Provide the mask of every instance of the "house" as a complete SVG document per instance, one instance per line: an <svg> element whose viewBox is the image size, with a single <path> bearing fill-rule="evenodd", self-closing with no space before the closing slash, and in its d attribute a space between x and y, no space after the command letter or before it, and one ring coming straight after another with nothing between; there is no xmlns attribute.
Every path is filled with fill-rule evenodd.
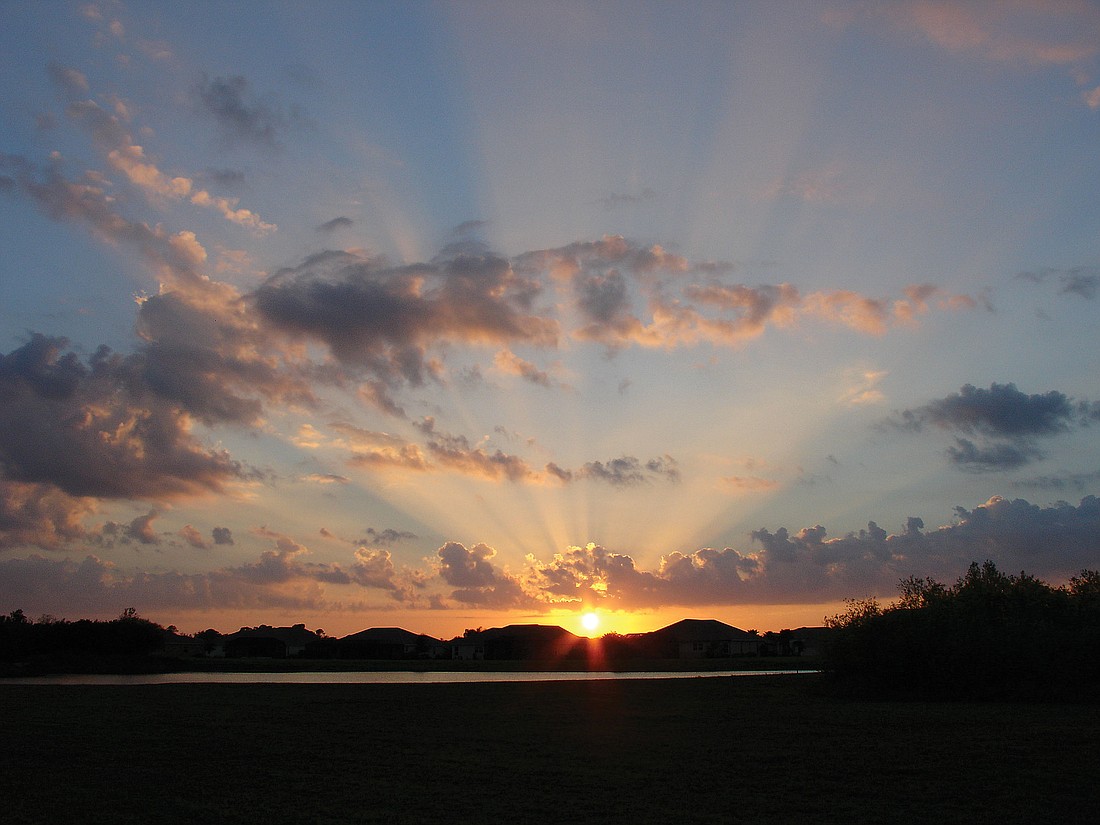
<svg viewBox="0 0 1100 825"><path fill-rule="evenodd" d="M791 630L781 630L779 635L790 634L786 647L789 651L788 655L803 656L820 656L824 654L826 645L833 632L831 628L820 626L814 626L808 627L804 626Z"/></svg>
<svg viewBox="0 0 1100 825"><path fill-rule="evenodd" d="M652 653L661 657L686 659L699 658L718 658L759 654L762 641L759 636L713 619L685 619L651 633L648 642Z"/></svg>
<svg viewBox="0 0 1100 825"><path fill-rule="evenodd" d="M369 628L342 638L337 644L340 658L351 659L430 659L444 658L447 649L441 640L422 634L417 634L398 627Z"/></svg>
<svg viewBox="0 0 1100 825"><path fill-rule="evenodd" d="M453 659L462 660L481 660L485 659L485 649L484 644L476 634L472 634L452 640L450 644Z"/></svg>
<svg viewBox="0 0 1100 825"><path fill-rule="evenodd" d="M261 625L255 628L241 628L238 632L224 636L224 646L225 656L231 658L284 658L302 656L308 647L315 644L322 638L318 633L306 629L304 624L297 624L290 627L276 627Z"/></svg>
<svg viewBox="0 0 1100 825"><path fill-rule="evenodd" d="M166 657L177 658L194 658L206 656L207 651L207 644L204 638L181 635L170 630L165 632L163 648L161 654Z"/></svg>
<svg viewBox="0 0 1100 825"><path fill-rule="evenodd" d="M454 659L526 660L558 660L566 658L583 658L587 649L587 640L557 626L530 624L517 624L504 627L470 632L463 637L452 641L451 646Z"/></svg>

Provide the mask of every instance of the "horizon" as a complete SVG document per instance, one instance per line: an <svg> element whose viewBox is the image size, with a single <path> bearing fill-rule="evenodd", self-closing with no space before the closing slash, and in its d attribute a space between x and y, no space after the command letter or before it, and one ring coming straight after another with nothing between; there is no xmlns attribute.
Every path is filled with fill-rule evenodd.
<svg viewBox="0 0 1100 825"><path fill-rule="evenodd" d="M1097 133L1100 122L1100 7L913 3L444 3L205 5L85 1L3 5L0 30L0 244L0 610L109 619L127 606L181 628L302 623L346 636L354 628L413 625L441 638L477 626L551 622L583 636L582 616L595 611L601 632L633 633L668 625L670 616L706 615L743 629L818 626L851 599L891 600L907 576L953 581L984 560L1058 584L1100 562L1100 269Z"/></svg>

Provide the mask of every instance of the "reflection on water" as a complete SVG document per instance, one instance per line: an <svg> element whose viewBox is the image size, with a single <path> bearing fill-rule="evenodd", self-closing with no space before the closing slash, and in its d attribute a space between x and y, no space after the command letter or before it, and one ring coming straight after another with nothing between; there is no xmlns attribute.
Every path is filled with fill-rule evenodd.
<svg viewBox="0 0 1100 825"><path fill-rule="evenodd" d="M72 675L0 679L0 685L105 685L109 686L175 684L418 684L559 681L709 678L713 677L782 675L817 672L809 670L753 670L749 671L619 672L390 672L192 673L117 675Z"/></svg>

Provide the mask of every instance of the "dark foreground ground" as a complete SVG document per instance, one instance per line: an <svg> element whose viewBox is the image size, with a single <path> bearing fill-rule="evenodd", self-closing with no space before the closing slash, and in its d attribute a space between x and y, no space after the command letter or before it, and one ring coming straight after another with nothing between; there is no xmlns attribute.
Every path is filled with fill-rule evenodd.
<svg viewBox="0 0 1100 825"><path fill-rule="evenodd" d="M411 685L180 685L101 687L0 685L0 805L4 823L308 822L583 823L623 822L966 823L1096 822L1100 804L1100 705L938 704L846 701L821 694L816 675L640 681Z"/></svg>

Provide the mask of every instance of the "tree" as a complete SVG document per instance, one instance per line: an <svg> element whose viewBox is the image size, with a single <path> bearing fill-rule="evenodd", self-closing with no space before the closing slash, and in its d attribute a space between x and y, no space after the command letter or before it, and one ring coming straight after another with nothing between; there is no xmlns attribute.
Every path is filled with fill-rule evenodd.
<svg viewBox="0 0 1100 825"><path fill-rule="evenodd" d="M1100 576L1085 570L1066 587L1054 587L1024 572L1014 576L1002 573L992 561L973 563L951 588L930 579L910 577L899 582L899 600L883 609L873 600L849 601L848 611L825 621L838 632L827 651L826 668L836 684L854 692L946 698L995 698L1086 697L1100 688Z"/></svg>

